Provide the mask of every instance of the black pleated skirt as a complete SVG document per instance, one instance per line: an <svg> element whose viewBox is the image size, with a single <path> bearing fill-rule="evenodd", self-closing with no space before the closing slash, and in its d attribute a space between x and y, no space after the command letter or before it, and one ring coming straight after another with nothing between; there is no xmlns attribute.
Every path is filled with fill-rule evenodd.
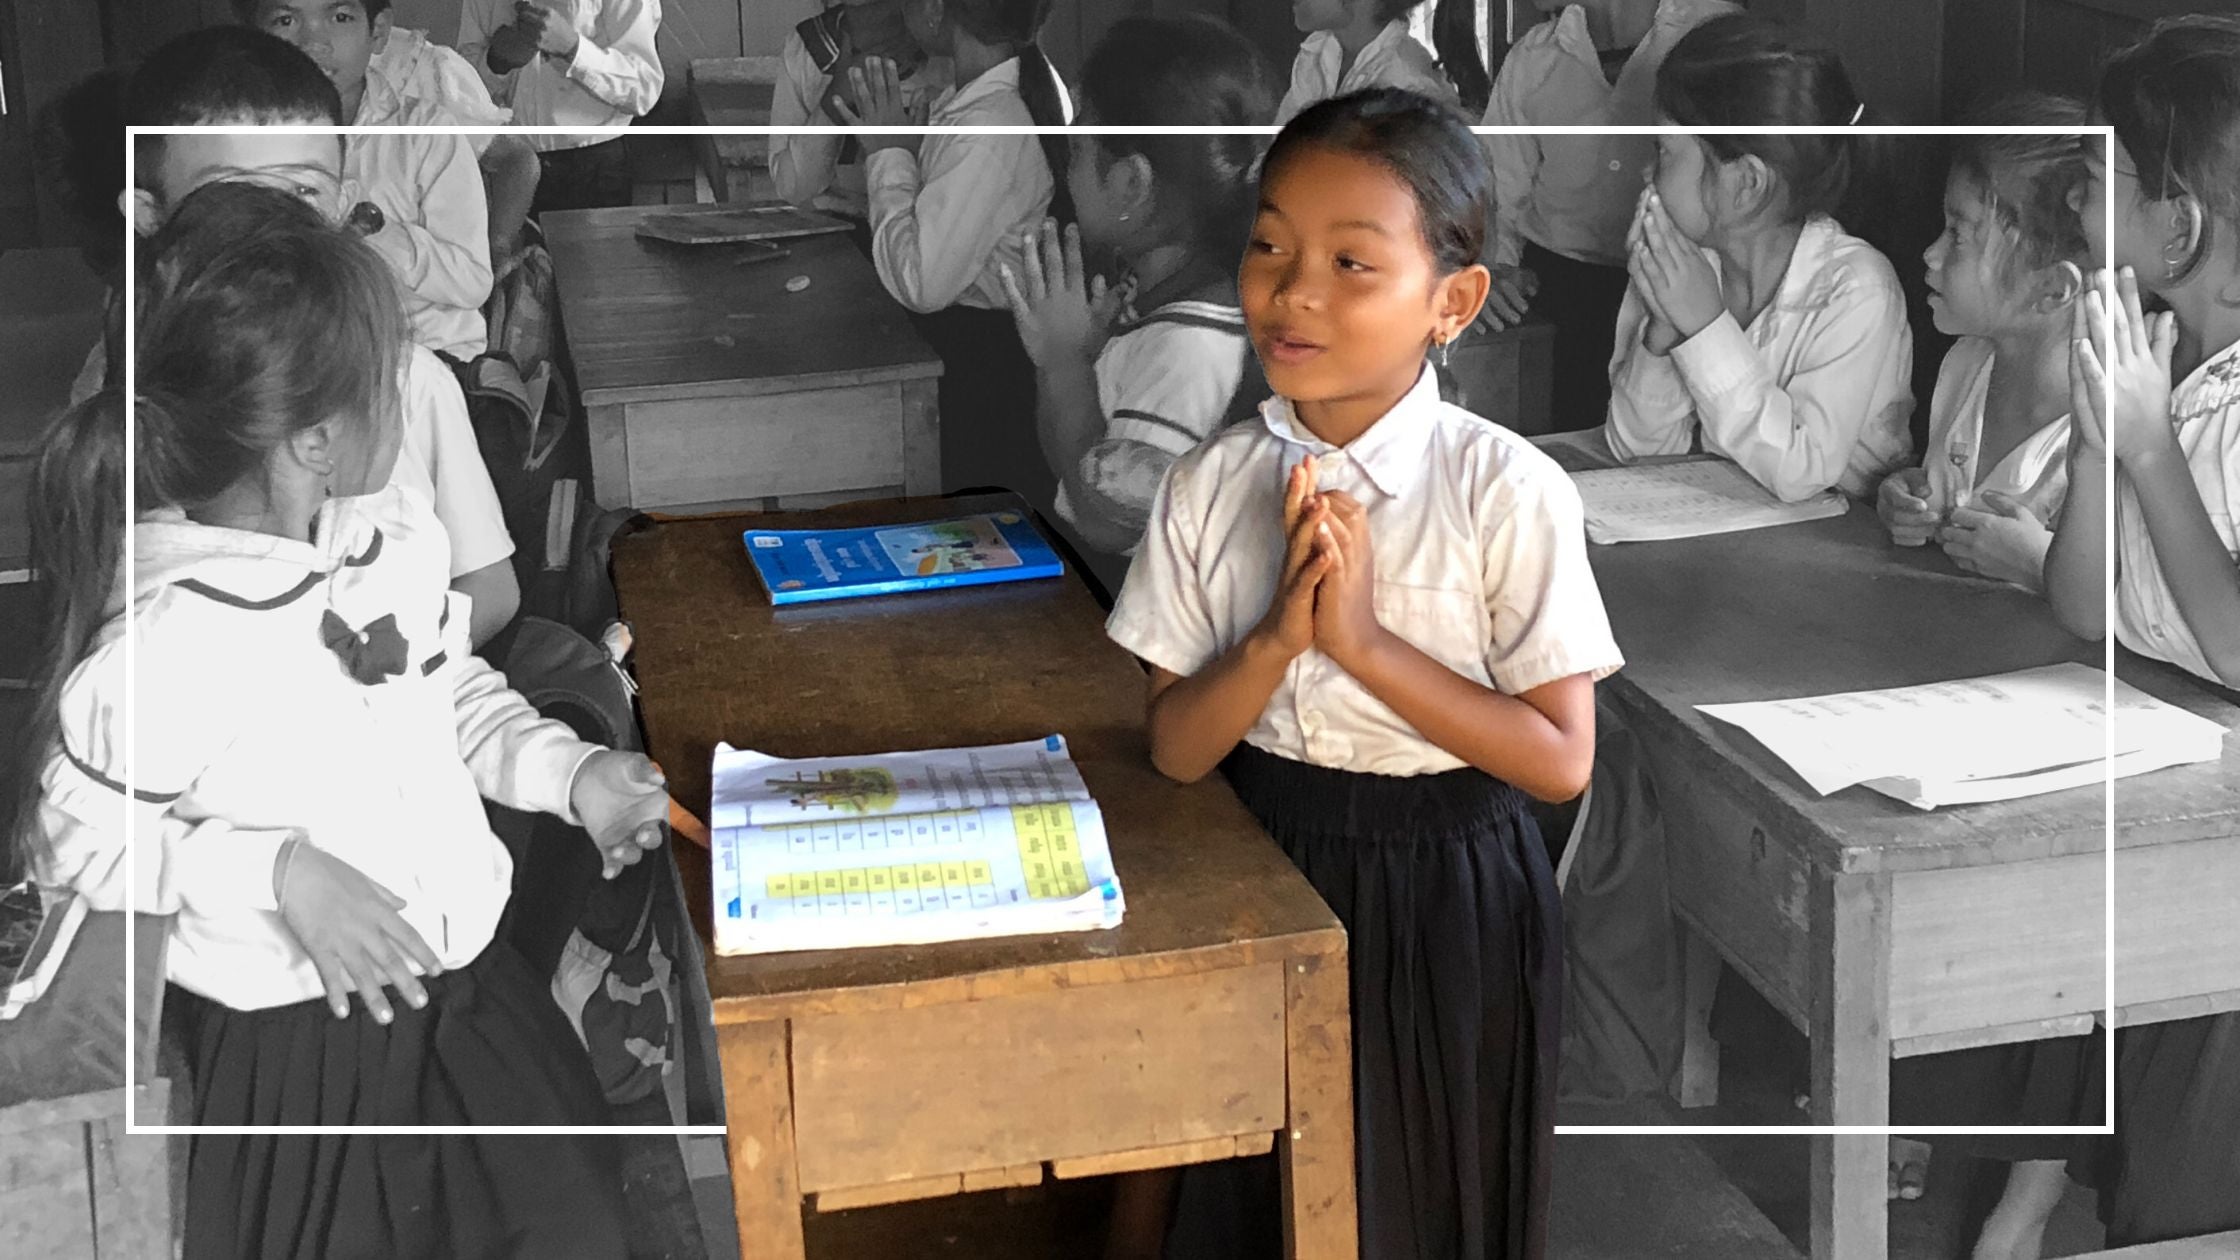
<svg viewBox="0 0 2240 1260"><path fill-rule="evenodd" d="M2084 1152L2070 1164L2071 1175L2099 1190L2098 1210L2107 1229L2106 1246L2119 1248L2240 1229L2240 1011L2226 1014L2122 1028L2116 1038L2116 1111L2114 1136L2077 1139Z"/></svg>
<svg viewBox="0 0 2240 1260"><path fill-rule="evenodd" d="M2103 1123L2105 1093L2103 1034L2097 1032L1891 1060L1890 1120L1896 1126L2095 1126ZM2004 1161L2055 1160L2070 1156L2078 1139L2070 1135L2020 1135L1964 1134L1929 1137L1940 1156L1951 1153Z"/></svg>
<svg viewBox="0 0 2240 1260"><path fill-rule="evenodd" d="M615 1258L626 1254L620 1139L567 1135L345 1135L196 1135L191 1146L185 1214L186 1260L325 1260L424 1257ZM468 966L427 981L430 1003L419 1011L395 1000L395 1020L384 1028L355 1003L348 1019L337 1019L322 999L254 1011L237 1011L173 986L165 1014L178 1030L193 1082L193 1125L601 1125L611 1123L589 1057L552 998L513 950L500 940Z"/></svg>
<svg viewBox="0 0 2240 1260"><path fill-rule="evenodd" d="M1548 856L1520 791L1471 768L1405 779L1307 766L1242 744L1223 767L1242 799L1329 904L1348 932L1361 1256L1378 1260L1537 1260L1544 1254L1560 1032L1561 913ZM1169 1256L1226 1260L1276 1255L1282 1235L1273 1157L1193 1168L1185 1175L1170 1237Z"/></svg>

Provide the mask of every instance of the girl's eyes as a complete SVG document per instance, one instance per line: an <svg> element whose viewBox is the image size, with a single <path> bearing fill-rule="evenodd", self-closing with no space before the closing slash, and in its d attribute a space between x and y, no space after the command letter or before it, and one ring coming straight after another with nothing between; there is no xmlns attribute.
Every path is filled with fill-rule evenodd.
<svg viewBox="0 0 2240 1260"><path fill-rule="evenodd" d="M1276 248L1271 242L1259 237L1254 237L1249 241L1248 249L1255 253L1270 254L1276 252Z"/></svg>
<svg viewBox="0 0 2240 1260"><path fill-rule="evenodd" d="M1366 272L1372 269L1365 264L1349 255L1340 254L1336 258L1336 263L1340 270L1359 272Z"/></svg>

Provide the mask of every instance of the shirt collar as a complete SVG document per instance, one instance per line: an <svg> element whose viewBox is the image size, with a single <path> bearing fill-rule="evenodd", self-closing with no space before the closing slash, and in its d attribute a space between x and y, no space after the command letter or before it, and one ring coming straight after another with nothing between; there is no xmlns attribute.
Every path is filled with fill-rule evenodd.
<svg viewBox="0 0 2240 1260"><path fill-rule="evenodd" d="M1019 91L1021 62L1019 58L1013 57L997 64L965 84L952 85L935 100L929 111L929 122L938 124L947 122L987 97L1006 91L1016 95Z"/></svg>
<svg viewBox="0 0 2240 1260"><path fill-rule="evenodd" d="M1411 491L1423 476L1426 461L1424 431L1436 420L1441 402L1435 373L1427 362L1415 384L1394 407L1341 450L1388 497L1399 498ZM1271 434L1288 445L1302 447L1307 454L1324 455L1337 449L1314 434L1299 421L1289 400L1279 395L1262 404L1262 421Z"/></svg>

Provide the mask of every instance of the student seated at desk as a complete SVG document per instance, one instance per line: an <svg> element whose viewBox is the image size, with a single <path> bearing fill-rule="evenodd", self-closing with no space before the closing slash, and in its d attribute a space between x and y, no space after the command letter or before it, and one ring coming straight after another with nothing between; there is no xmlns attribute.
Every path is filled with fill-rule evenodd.
<svg viewBox="0 0 2240 1260"><path fill-rule="evenodd" d="M2097 146L2085 147L2095 180L2083 219L2096 257L2112 257L2118 275L2097 274L2076 313L2070 498L2045 567L2049 598L2066 626L2091 640L2106 636L2104 528L2114 511L2115 635L2125 647L2226 687L2240 687L2240 304L2240 17L2195 16L2167 19L2106 64L2095 94L2092 119L2114 130L2113 163L2103 168ZM2124 1027L2117 1034L2115 1135L2091 1139L2070 1170L2096 1188L2110 1248L2240 1228L2240 1014L2230 1014ZM2102 196L2114 202L2114 237L2103 238ZM2103 479L2113 460L2117 497L2108 504ZM2149 317L2141 305L2147 294L2169 309Z"/></svg>
<svg viewBox="0 0 2240 1260"><path fill-rule="evenodd" d="M1898 545L1917 547L1934 538L1962 568L2041 590L2044 561L2067 490L2070 315L2091 257L2078 210L2089 174L2076 135L2016 134L1959 136L1944 197L1945 229L1926 251L1931 310L1938 330L1960 338L1939 367L1924 462L1883 479L1877 510ZM2034 94L2003 97L1968 119L1983 126L2084 126L2084 108L2063 98Z"/></svg>
<svg viewBox="0 0 2240 1260"><path fill-rule="evenodd" d="M1293 0L1293 20L1305 37L1294 62L1288 87L1277 108L1274 120L1279 127L1317 101L1375 86L1404 88L1450 105L1458 103L1455 90L1433 56L1409 31L1407 15L1421 0Z"/></svg>
<svg viewBox="0 0 2240 1260"><path fill-rule="evenodd" d="M1062 220L1072 217L1053 176L1068 160L1063 136L962 133L966 127L1066 125L1072 112L1065 88L1036 42L1049 0L914 0L904 7L910 35L926 56L948 58L955 82L920 113L909 106L895 62L877 57L850 73L847 90L833 106L850 125L885 126L927 124L958 130L927 135L887 133L864 136L873 262L884 287L905 308L920 315L919 330L944 362L939 387L943 483L946 487L1003 486L1021 494L1040 511L1052 509L1056 483L1033 438L1033 370L1007 308L1000 269L1021 264L1021 242L1053 209Z"/></svg>
<svg viewBox="0 0 2240 1260"><path fill-rule="evenodd" d="M1481 260L1491 180L1480 147L1454 110L1416 94L1380 87L1311 106L1270 147L1239 285L1248 329L1276 397L1173 464L1107 631L1151 668L1148 735L1156 768L1185 782L1222 767L1239 795L1334 910L1348 934L1361 1256L1489 1260L1538 1254L1546 1246L1562 938L1551 868L1526 799L1569 800L1585 785L1593 749L1593 683L1621 664L1587 559L1578 494L1555 462L1510 431L1439 400L1427 357L1475 319L1490 281ZM1281 1238L1267 1161L1186 1169L1171 1252L1233 1259L1273 1254Z"/></svg>
<svg viewBox="0 0 2240 1260"><path fill-rule="evenodd" d="M433 351L412 343L402 359L404 457L397 462L397 478L430 499L451 543L451 587L471 600L470 638L478 648L512 619L519 603L519 586L510 560L513 546L467 416L466 401L452 372ZM179 37L148 55L127 89L126 117L133 124L190 126L277 122L318 125L339 122L341 104L335 87L306 55L277 38L241 27L214 27ZM340 136L194 134L138 137L136 172L140 185L129 194L135 230L147 238L189 193L211 181L238 180L275 186L306 200L337 224L349 214Z"/></svg>
<svg viewBox="0 0 2240 1260"><path fill-rule="evenodd" d="M1487 308L1500 327L1517 323L1530 305L1556 326L1552 402L1557 431L1601 426L1607 411L1614 329L1627 284L1627 210L1656 151L1654 137L1617 134L1573 135L1506 134L1481 136L1494 172L1496 204L1491 260L1495 283ZM1646 126L1657 122L1653 97L1656 73L1666 53L1685 32L1710 17L1737 11L1731 0L1534 0L1542 19L1512 45L1501 63L1482 122L1487 126Z"/></svg>
<svg viewBox="0 0 2240 1260"><path fill-rule="evenodd" d="M492 932L508 895L509 862L482 816L481 795L584 820L611 875L660 842L665 796L649 761L584 743L534 710L466 646L464 620L443 585L447 543L422 499L388 479L397 448L397 360L405 344L400 296L383 261L297 198L233 180L196 190L149 243L138 335L134 571L68 591L51 645L85 655L44 662L36 769L50 826L44 874L103 907L172 915L167 1017L187 1058L195 1125L604 1124L607 1114L590 1061L545 987ZM186 1256L624 1255L619 1150L598 1138L428 1137L202 1135L192 1149L184 1215ZM123 397L107 392L69 412L55 432L62 459L82 474L69 520L112 521L125 511ZM117 723L126 633L138 648L131 796L123 793L124 745ZM126 843L139 843L137 886L125 886Z"/></svg>
<svg viewBox="0 0 2240 1260"><path fill-rule="evenodd" d="M886 56L899 63L904 102L909 111L918 112L950 85L950 67L944 59L927 57L911 40L904 17L907 0L843 0L790 30L781 48L782 79L773 95L771 123L774 127L831 125L842 121L825 104L834 91L845 87L846 71L867 56ZM811 206L858 220L868 220L869 212L863 148L854 137L824 131L769 136L769 167L778 196L798 206Z"/></svg>
<svg viewBox="0 0 2240 1260"><path fill-rule="evenodd" d="M1830 218L1852 176L1862 138L1805 134L1749 135L1660 135L1655 176L1640 196L1629 240L1630 287L1620 310L1610 371L1609 446L1621 461L1702 449L1731 459L1782 500L1799 501L1834 486L1862 498L1910 454L1911 334L1897 276L1885 257ZM1731 15L1710 19L1681 38L1657 73L1656 96L1661 123L1706 128L1754 125L1837 127L1860 122L1865 110L1835 54L1759 17Z"/></svg>
<svg viewBox="0 0 2240 1260"><path fill-rule="evenodd" d="M1025 274L1003 273L1008 301L1037 378L1037 423L1042 453L1058 481L1055 513L1087 547L1087 562L1108 589L1115 589L1142 537L1156 493L1169 467L1244 407L1256 408L1263 396L1237 299L1236 258L1252 216L1255 191L1250 174L1264 147L1251 135L1075 137L1064 179L1079 218L1063 235L1053 219L1024 248ZM1239 33L1214 18L1184 20L1126 19L1109 29L1083 67L1084 124L1255 126L1271 96L1256 50ZM1253 398L1238 400L1249 377Z"/></svg>
<svg viewBox="0 0 2240 1260"><path fill-rule="evenodd" d="M392 134L351 137L344 147L344 176L379 213L360 222L369 243L396 269L404 291L414 340L460 361L475 358L488 342L482 310L491 292L490 217L479 168L466 138L453 134ZM304 51L334 83L341 100L342 118L352 125L459 126L462 120L431 100L408 100L367 68L375 49L390 34L389 0L234 0L234 11L242 24L271 33Z"/></svg>

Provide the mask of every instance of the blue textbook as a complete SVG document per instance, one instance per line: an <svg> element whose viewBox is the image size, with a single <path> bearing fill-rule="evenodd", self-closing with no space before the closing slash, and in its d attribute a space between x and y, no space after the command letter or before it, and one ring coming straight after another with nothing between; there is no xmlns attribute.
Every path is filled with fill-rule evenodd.
<svg viewBox="0 0 2240 1260"><path fill-rule="evenodd" d="M775 605L1053 577L1064 573L1063 562L1022 513L1000 512L940 521L855 529L747 531L743 536L749 556Z"/></svg>

